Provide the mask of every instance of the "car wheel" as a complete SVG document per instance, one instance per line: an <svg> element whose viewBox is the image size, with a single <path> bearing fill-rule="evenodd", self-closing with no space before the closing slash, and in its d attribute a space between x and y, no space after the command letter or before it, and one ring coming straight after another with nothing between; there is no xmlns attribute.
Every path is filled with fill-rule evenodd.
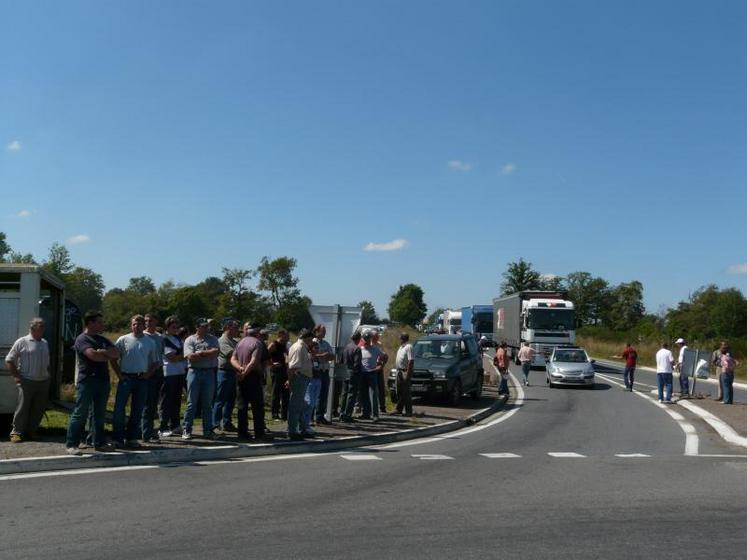
<svg viewBox="0 0 747 560"><path fill-rule="evenodd" d="M470 397L475 400L479 400L481 397L482 391L483 389L484 377L481 373L478 380L478 384L476 389L470 393Z"/></svg>
<svg viewBox="0 0 747 560"><path fill-rule="evenodd" d="M448 395L448 403L452 406L457 406L461 398L462 394L462 389L460 381L456 381L453 385L451 390Z"/></svg>

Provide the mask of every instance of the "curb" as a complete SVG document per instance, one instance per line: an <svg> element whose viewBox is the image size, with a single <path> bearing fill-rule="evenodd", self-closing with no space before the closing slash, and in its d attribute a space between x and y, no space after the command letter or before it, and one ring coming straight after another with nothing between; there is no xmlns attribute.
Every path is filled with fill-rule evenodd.
<svg viewBox="0 0 747 560"><path fill-rule="evenodd" d="M24 458L0 460L0 475L108 467L108 468L217 460L225 460L264 456L305 453L325 453L361 447L385 444L438 435L460 429L476 423L494 414L504 407L507 401L501 398L490 406L466 418L429 426L373 435L346 437L321 441L250 444L237 444L187 449L149 450L86 454L79 456L68 455Z"/></svg>

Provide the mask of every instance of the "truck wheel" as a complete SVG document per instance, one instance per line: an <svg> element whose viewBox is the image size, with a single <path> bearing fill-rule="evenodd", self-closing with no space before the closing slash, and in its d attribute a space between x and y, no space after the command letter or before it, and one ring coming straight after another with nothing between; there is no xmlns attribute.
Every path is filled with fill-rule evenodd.
<svg viewBox="0 0 747 560"><path fill-rule="evenodd" d="M453 385L451 390L447 396L448 402L451 406L456 406L458 405L462 395L462 389L460 381L456 381Z"/></svg>

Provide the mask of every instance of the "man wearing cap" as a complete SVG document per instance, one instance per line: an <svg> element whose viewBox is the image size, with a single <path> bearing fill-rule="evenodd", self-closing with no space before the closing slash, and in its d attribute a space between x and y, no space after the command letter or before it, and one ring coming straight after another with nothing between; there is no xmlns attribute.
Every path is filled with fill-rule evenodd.
<svg viewBox="0 0 747 560"><path fill-rule="evenodd" d="M118 379L113 418L113 439L115 444L119 446L126 444L131 447L139 447L138 439L142 433L142 421L143 411L148 392L148 381L160 364L157 347L151 338L144 334L145 322L143 315L134 315L130 322L131 333L122 336L114 343L119 353L119 359L111 362ZM126 405L131 400L130 414L125 431Z"/></svg>
<svg viewBox="0 0 747 560"><path fill-rule="evenodd" d="M365 330L362 335L363 345L361 348L361 380L362 418L378 421L379 417L379 403L378 384L379 372L381 365L382 356L379 347L373 344L373 334L371 330Z"/></svg>
<svg viewBox="0 0 747 560"><path fill-rule="evenodd" d="M47 342L43 337L45 326L43 319L34 317L29 324L29 334L15 341L5 359L7 367L17 386L18 392L17 404L10 436L10 442L19 443L25 439L33 439L48 404L49 382L49 347Z"/></svg>
<svg viewBox="0 0 747 560"><path fill-rule="evenodd" d="M290 390L288 416L288 435L290 440L301 440L305 436L312 436L313 434L309 425L305 421L306 415L304 414L306 405L305 400L306 393L312 374L313 363L310 351L313 344L313 333L304 327L299 333L299 339L289 348L288 359L288 375Z"/></svg>
<svg viewBox="0 0 747 560"><path fill-rule="evenodd" d="M192 440L192 429L198 403L200 404L203 427L203 436L210 439L214 438L212 420L212 403L214 395L216 370L218 365L219 341L215 336L209 333L209 322L205 319L197 319L196 324L196 332L184 341L184 357L188 361L187 382L187 404L184 416L182 439L187 440Z"/></svg>
<svg viewBox="0 0 747 560"><path fill-rule="evenodd" d="M678 360L676 366L679 373L680 396L684 396L689 394L689 378L683 373L682 369L685 353L685 351L688 347L685 340L682 338L678 338L675 342L680 348L678 356Z"/></svg>
<svg viewBox="0 0 747 560"><path fill-rule="evenodd" d="M326 335L326 329L324 325L319 324L314 327L313 333L315 337L313 342L317 345L318 349L312 357L314 362L318 364L318 368L321 383L318 400L310 405L316 408L316 422L320 424L331 424L325 417L329 392L330 380L329 366L330 361L334 359L334 351L332 347L324 338Z"/></svg>
<svg viewBox="0 0 747 560"><path fill-rule="evenodd" d="M237 429L230 423L236 398L237 388L236 371L232 363L231 358L236 348L239 328L238 322L233 319L226 319L223 323L223 333L219 340L218 368L217 373L215 402L213 406L213 423L216 429L221 432L233 432Z"/></svg>
<svg viewBox="0 0 747 560"><path fill-rule="evenodd" d="M267 352L264 344L260 338L260 329L257 325L246 324L244 329L245 335L237 345L230 360L237 373L238 396L237 417L238 438L246 440L250 439L248 431L248 409L251 405L255 441L271 439L266 429L264 418L264 394L263 390L264 370Z"/></svg>
<svg viewBox="0 0 747 560"><path fill-rule="evenodd" d="M395 364L397 371L397 399L396 414L401 414L404 412L404 416L412 416L412 399L410 389L414 364L413 350L412 346L409 342L409 335L404 332L399 336L401 344L397 352L395 360Z"/></svg>

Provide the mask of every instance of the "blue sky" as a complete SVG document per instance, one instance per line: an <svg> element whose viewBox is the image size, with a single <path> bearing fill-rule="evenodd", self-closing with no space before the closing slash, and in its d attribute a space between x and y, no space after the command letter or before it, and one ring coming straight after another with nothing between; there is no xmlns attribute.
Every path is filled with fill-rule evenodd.
<svg viewBox="0 0 747 560"><path fill-rule="evenodd" d="M491 302L508 262L524 257L543 273L562 275L583 269L615 283L640 279L650 311L675 303L706 283L747 288L747 259L742 228L747 195L747 4L740 2L540 2L518 1L476 2L28 2L0 4L0 188L3 197L0 225L14 249L44 257L53 241L67 243L75 262L102 273L108 288L125 286L129 277L148 274L156 281L196 282L227 267L254 268L263 255L297 257L302 290L316 302L350 304L369 298L383 315L391 294L404 282L421 284L430 308Z"/></svg>

